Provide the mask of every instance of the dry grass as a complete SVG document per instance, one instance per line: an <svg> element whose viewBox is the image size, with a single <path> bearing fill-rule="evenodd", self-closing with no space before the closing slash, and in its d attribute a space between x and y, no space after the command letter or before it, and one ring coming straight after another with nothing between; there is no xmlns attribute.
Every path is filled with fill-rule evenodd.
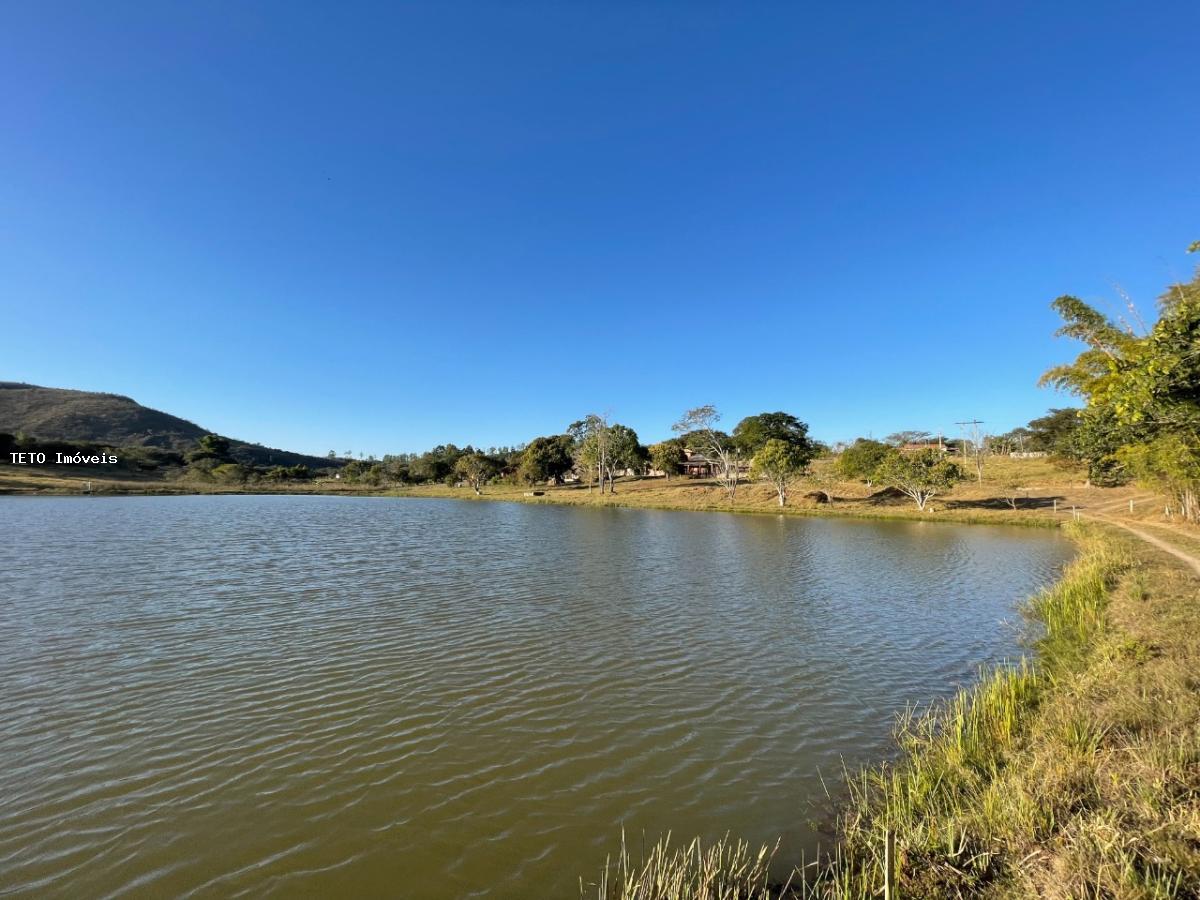
<svg viewBox="0 0 1200 900"><path fill-rule="evenodd" d="M908 498L871 499L878 488L855 482L820 483L820 490L829 489L834 503L820 503L804 496L819 489L815 479L800 481L793 487L788 507L779 507L774 490L765 484L743 483L732 503L722 488L710 480L648 478L619 481L615 496L578 486L538 487L545 494L540 497L524 496L528 488L508 485L489 485L478 499L470 489L441 485L425 485L390 489L389 493L401 496L436 497L595 506L609 506L810 516L833 516L1049 526L1072 519L1072 505L1082 510L1105 504L1125 504L1133 489L1086 488L1080 470L1060 467L1045 459L1019 460L1000 458L988 462L983 483L965 482L946 495L935 498L923 513ZM1006 487L1014 483L1020 486L1016 510L1005 500ZM828 461L818 461L818 473L828 467Z"/></svg>
<svg viewBox="0 0 1200 900"><path fill-rule="evenodd" d="M262 481L245 484L206 482L178 477L178 469L170 479L154 473L141 474L122 471L114 476L104 472L90 471L78 474L64 470L65 467L45 467L0 465L0 494L75 495L89 493L99 495L152 494L159 495L196 494L330 494L375 495L381 493L377 488L331 480L277 483Z"/></svg>

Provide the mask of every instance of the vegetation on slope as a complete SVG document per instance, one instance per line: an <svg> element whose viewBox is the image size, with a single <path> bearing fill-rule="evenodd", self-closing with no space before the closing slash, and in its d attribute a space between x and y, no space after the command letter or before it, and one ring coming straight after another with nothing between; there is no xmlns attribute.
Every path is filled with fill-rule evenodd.
<svg viewBox="0 0 1200 900"><path fill-rule="evenodd" d="M0 382L0 454L16 450L39 450L52 454L59 451L87 453L98 449L122 451L117 456L136 460L142 470L162 469L166 473L185 464L181 454L196 450L209 432L192 422L142 405L128 397L114 394L52 388L12 382ZM280 466L339 467L342 460L322 458L224 438L228 443L232 460L243 466Z"/></svg>

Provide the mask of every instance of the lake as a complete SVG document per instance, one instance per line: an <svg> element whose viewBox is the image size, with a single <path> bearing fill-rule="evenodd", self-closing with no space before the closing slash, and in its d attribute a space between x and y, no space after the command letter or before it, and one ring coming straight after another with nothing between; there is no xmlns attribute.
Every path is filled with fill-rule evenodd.
<svg viewBox="0 0 1200 900"><path fill-rule="evenodd" d="M842 769L891 755L890 731L898 710L942 696L973 678L979 666L1020 654L1019 601L1056 578L1074 546L1055 532L1030 529L427 500L306 496L0 498L0 892L39 897L141 896L578 897L578 877L594 878L624 831L634 848L671 829L677 837L737 835L759 843L782 836L781 861L812 853L830 807L821 779L835 787Z"/></svg>

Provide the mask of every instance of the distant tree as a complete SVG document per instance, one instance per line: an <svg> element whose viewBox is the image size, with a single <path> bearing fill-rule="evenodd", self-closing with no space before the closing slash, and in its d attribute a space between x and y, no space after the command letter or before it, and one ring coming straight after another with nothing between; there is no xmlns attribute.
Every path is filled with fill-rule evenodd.
<svg viewBox="0 0 1200 900"><path fill-rule="evenodd" d="M1002 480L1000 484L1001 495L1005 501L1014 511L1018 509L1019 502L1026 494L1026 490L1022 483L1021 479L1013 477L1009 477Z"/></svg>
<svg viewBox="0 0 1200 900"><path fill-rule="evenodd" d="M410 475L414 481L423 482L439 482L443 483L453 479L455 462L465 451L452 444L438 446L422 454L410 463L409 469Z"/></svg>
<svg viewBox="0 0 1200 900"><path fill-rule="evenodd" d="M217 465L212 470L213 477L220 481L243 484L252 478L256 474L252 468L231 462Z"/></svg>
<svg viewBox="0 0 1200 900"><path fill-rule="evenodd" d="M804 473L812 457L812 447L807 441L800 443L771 438L761 447L752 460L750 472L752 478L769 482L777 492L778 503L781 507L786 505L789 485Z"/></svg>
<svg viewBox="0 0 1200 900"><path fill-rule="evenodd" d="M388 455L384 457L383 466L385 477L399 483L408 483L414 480L410 475L409 467L410 463L407 454L400 455Z"/></svg>
<svg viewBox="0 0 1200 900"><path fill-rule="evenodd" d="M805 477L810 481L816 490L823 494L826 502L832 505L835 499L833 489L840 479L835 466L810 467L805 473Z"/></svg>
<svg viewBox="0 0 1200 900"><path fill-rule="evenodd" d="M783 412L765 412L757 415L747 417L740 421L733 431L732 440L738 451L745 457L753 457L770 440L774 439L806 447L811 446L812 442L808 436L808 425L790 414Z"/></svg>
<svg viewBox="0 0 1200 900"><path fill-rule="evenodd" d="M654 469L662 471L668 481L672 474L679 474L686 459L682 440L676 438L660 442L649 447L650 462Z"/></svg>
<svg viewBox="0 0 1200 900"><path fill-rule="evenodd" d="M1030 452L1034 432L1030 429L1025 427L1017 427L1003 434L995 436L991 439L993 452L1005 455L1013 453Z"/></svg>
<svg viewBox="0 0 1200 900"><path fill-rule="evenodd" d="M230 443L228 439L214 434L208 434L202 436L198 441L198 447L187 455L188 463L195 463L204 460L212 460L218 463L233 462Z"/></svg>
<svg viewBox="0 0 1200 900"><path fill-rule="evenodd" d="M644 464L645 452L632 428L618 423L610 423L606 415L593 413L571 425L567 432L572 436L575 467L587 481L590 489L590 472L595 470L602 494L606 488L611 493L615 493L615 476L628 470L636 471Z"/></svg>
<svg viewBox="0 0 1200 900"><path fill-rule="evenodd" d="M454 473L469 485L478 496L482 493L481 486L496 474L498 467L495 461L489 457L479 452L473 452L459 457L455 464Z"/></svg>
<svg viewBox="0 0 1200 900"><path fill-rule="evenodd" d="M717 465L716 480L725 490L731 503L735 496L740 476L740 454L734 441L716 428L721 416L712 404L687 410L672 429L683 438L689 448L700 452Z"/></svg>
<svg viewBox="0 0 1200 900"><path fill-rule="evenodd" d="M609 443L609 423L606 415L592 413L571 424L568 430L573 442L573 451L574 467L586 481L591 491L591 473L595 472L601 494L605 491Z"/></svg>
<svg viewBox="0 0 1200 900"><path fill-rule="evenodd" d="M860 480L870 486L874 480L876 470L890 454L892 448L881 442L865 438L859 438L839 455L835 464L836 473L847 480Z"/></svg>
<svg viewBox="0 0 1200 900"><path fill-rule="evenodd" d="M907 430L905 431L899 431L889 435L885 438L885 442L895 447L899 447L909 444L922 444L930 442L934 436L929 432L917 430Z"/></svg>
<svg viewBox="0 0 1200 900"><path fill-rule="evenodd" d="M1144 442L1149 438L1143 429L1121 421L1111 407L1100 405L1087 407L1081 414L1078 427L1064 444L1065 457L1087 464L1087 484L1104 487L1118 486L1128 482L1127 458L1122 456L1120 452L1123 447Z"/></svg>
<svg viewBox="0 0 1200 900"><path fill-rule="evenodd" d="M1046 415L1030 421L1027 429L1029 433L1028 444L1034 450L1041 451L1068 458L1074 458L1076 449L1073 445L1073 439L1081 424L1081 410L1076 408L1055 408L1048 411Z"/></svg>
<svg viewBox="0 0 1200 900"><path fill-rule="evenodd" d="M215 457L228 457L230 450L230 442L226 438L213 434L209 434L202 436L199 440L199 444L201 449Z"/></svg>
<svg viewBox="0 0 1200 900"><path fill-rule="evenodd" d="M549 481L560 484L567 473L571 470L573 463L571 452L572 442L568 435L537 437L527 445L520 456L518 472L521 479L529 484L543 483Z"/></svg>
<svg viewBox="0 0 1200 900"><path fill-rule="evenodd" d="M642 463L644 449L640 444L636 432L630 427L619 424L607 425L606 447L602 472L607 476L609 493L615 493L615 476L630 469L636 471Z"/></svg>
<svg viewBox="0 0 1200 900"><path fill-rule="evenodd" d="M946 458L944 454L934 449L926 449L904 454L893 448L875 472L879 482L896 488L914 500L919 510L924 511L929 500L948 489L963 479L963 474L958 465Z"/></svg>
<svg viewBox="0 0 1200 900"><path fill-rule="evenodd" d="M634 471L640 476L644 476L649 472L650 466L650 456L649 447L643 444L639 443L636 448L635 457L636 461L633 467Z"/></svg>

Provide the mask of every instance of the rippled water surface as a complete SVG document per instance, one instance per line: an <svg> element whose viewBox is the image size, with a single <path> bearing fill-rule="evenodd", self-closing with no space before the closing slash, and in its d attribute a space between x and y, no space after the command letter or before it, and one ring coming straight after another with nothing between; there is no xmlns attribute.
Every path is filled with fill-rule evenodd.
<svg viewBox="0 0 1200 900"><path fill-rule="evenodd" d="M894 713L970 679L979 664L1019 652L1017 602L1056 576L1072 549L1060 536L1032 530L438 501L318 497L0 498L0 891L40 897L140 896L576 897L579 876L593 877L625 829L634 845L663 831L718 836L727 830L759 842L783 836L783 860L811 849L828 805L819 774L835 781L842 766L885 756Z"/></svg>

